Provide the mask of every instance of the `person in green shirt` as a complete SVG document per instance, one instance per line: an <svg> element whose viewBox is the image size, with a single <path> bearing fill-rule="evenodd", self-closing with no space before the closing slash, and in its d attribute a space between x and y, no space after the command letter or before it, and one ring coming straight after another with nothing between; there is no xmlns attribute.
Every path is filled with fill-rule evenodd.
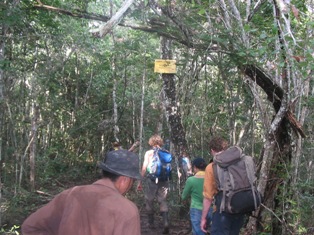
<svg viewBox="0 0 314 235"><path fill-rule="evenodd" d="M201 230L201 225L200 227L203 205L203 187L204 181L205 169L207 165L204 159L198 157L192 161L192 167L194 174L194 176L188 178L181 196L182 200L186 200L191 198L190 213L190 217L192 228L192 235L202 235L206 234ZM212 212L212 208L208 211L207 220L207 224L209 229L211 220Z"/></svg>

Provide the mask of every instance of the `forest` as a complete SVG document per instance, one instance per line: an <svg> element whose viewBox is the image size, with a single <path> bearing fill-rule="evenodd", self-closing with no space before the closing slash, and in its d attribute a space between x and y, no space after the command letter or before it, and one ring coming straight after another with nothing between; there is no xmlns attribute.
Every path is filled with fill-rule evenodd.
<svg viewBox="0 0 314 235"><path fill-rule="evenodd" d="M157 133L170 142L170 150L175 158L173 164L174 174L170 199L173 222L184 209L180 200L184 179L179 175L178 160L184 150L191 158L202 157L209 162L212 157L208 148L208 140L215 135L224 136L231 144L242 147L245 153L253 157L257 168L257 186L263 197L263 204L248 218L241 234L279 235L294 234L314 234L314 183L313 179L314 113L314 36L314 2L310 0L73 0L1 0L0 5L0 201L0 234L20 234L21 223L32 212L52 199L54 195L71 186L91 183L99 177L97 164L111 147L112 142L120 141L125 149L138 141L139 145L135 151L139 156L141 165L151 135ZM134 189L127 196L141 205ZM156 70L157 61L165 61L163 72ZM169 62L175 71L166 71Z"/></svg>

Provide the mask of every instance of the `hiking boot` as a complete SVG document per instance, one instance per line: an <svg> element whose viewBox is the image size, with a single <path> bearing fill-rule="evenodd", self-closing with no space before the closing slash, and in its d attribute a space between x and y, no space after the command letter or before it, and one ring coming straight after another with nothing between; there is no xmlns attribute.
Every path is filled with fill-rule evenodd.
<svg viewBox="0 0 314 235"><path fill-rule="evenodd" d="M168 212L162 212L163 224L164 228L162 234L169 234L169 223L168 216Z"/></svg>

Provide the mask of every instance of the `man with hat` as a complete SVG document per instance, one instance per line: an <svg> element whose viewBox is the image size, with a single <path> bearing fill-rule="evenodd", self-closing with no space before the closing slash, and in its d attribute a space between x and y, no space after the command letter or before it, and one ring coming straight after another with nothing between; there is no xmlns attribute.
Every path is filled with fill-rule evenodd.
<svg viewBox="0 0 314 235"><path fill-rule="evenodd" d="M104 161L98 165L102 170L103 178L90 185L78 186L68 189L62 192L46 205L39 209L28 217L22 225L22 235L104 235L119 234L137 235L141 234L140 229L140 219L138 209L135 204L123 196L123 195L129 191L133 184L135 179L141 179L139 172L139 158L137 154L124 150L111 151L107 153Z"/></svg>

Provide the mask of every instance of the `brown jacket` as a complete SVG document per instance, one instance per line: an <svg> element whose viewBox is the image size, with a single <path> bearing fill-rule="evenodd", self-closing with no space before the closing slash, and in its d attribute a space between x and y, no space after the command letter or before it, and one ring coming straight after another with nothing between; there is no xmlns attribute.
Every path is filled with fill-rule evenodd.
<svg viewBox="0 0 314 235"><path fill-rule="evenodd" d="M140 235L140 219L138 210L135 204L124 197L120 194L109 179L101 179L90 185L81 186L77 186L64 191L55 197L52 201L29 216L22 225L22 234L25 235L120 235L124 234L133 235Z"/></svg>

